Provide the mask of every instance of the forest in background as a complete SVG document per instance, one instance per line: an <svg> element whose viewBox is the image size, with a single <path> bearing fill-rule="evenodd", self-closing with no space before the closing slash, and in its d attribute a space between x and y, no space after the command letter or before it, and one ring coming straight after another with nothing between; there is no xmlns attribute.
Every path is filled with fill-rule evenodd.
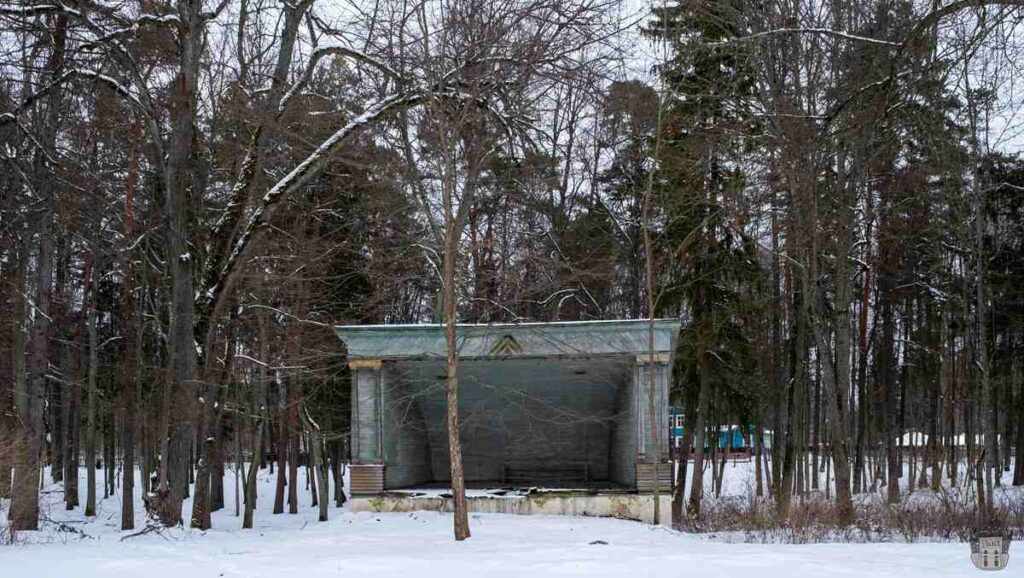
<svg viewBox="0 0 1024 578"><path fill-rule="evenodd" d="M940 494L952 485L969 492L970 511L990 523L1024 526L1024 511L1007 511L994 496L1001 485L1024 485L1024 461L1012 459L1024 442L1024 160L1020 156L1021 0L667 1L638 9L614 0L375 0L349 2L248 0L139 2L3 0L0 6L0 490L13 531L38 528L40 472L64 482L66 506L94 513L97 486L76 487L81 465L129 505L142 498L155 521L210 528L210 512L223 506L225 463L248 461L245 524L251 528L257 468L276 463L275 512L296 511L299 468L314 471L322 518L345 498L336 482L347 457L349 402L345 351L330 327L344 324L442 322L449 328L448 402L458 395L454 323L674 317L684 320L671 396L687 409L685 451L694 453L691 487L676 483L671 515L676 526L698 530L712 527L703 475L722 476L704 440L721 425L750 424L750 436L772 438L772 452L756 457L758 522L785 525L808 496L825 494L823 516L842 527L863 518L856 496L875 493L894 506L904 503L901 487ZM469 536L464 502L455 518L457 539ZM122 529L136 528L132 507L123 507ZM136 468L148 487L132 487Z"/></svg>

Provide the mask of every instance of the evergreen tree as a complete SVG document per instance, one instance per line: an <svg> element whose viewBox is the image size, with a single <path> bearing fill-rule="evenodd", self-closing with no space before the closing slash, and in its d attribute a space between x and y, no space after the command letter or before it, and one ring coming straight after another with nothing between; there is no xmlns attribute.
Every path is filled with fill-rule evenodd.
<svg viewBox="0 0 1024 578"><path fill-rule="evenodd" d="M668 43L673 55L660 69L666 100L662 153L657 161L657 201L664 224L663 234L666 256L659 307L665 309L681 306L689 320L681 340L678 362L690 378L686 383L697 391L686 396L697 403L687 409L687 431L693 433L695 464L687 514L693 524L699 519L703 484L703 462L712 400L726 399L732 407L715 408L724 419L750 419L754 385L748 378L755 364L752 326L760 296L761 269L754 241L745 234L747 181L741 160L750 135L755 128L751 107L755 80L742 47L711 45L744 34L740 16L747 7L744 1L698 1L658 9L647 33Z"/></svg>

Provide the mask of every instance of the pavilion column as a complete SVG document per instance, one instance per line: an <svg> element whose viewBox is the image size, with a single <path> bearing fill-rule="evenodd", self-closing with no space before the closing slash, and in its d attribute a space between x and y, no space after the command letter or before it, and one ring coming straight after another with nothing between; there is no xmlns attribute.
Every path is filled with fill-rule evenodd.
<svg viewBox="0 0 1024 578"><path fill-rule="evenodd" d="M667 464L669 457L668 400L670 356L666 352L652 356L638 354L633 375L633 389L636 399L637 417L636 421L637 457L637 488L642 491L649 490L653 483L654 472L653 463ZM671 487L671 467L659 467L658 476L662 481L661 487ZM653 401L649 389L649 373L652 369L655 376ZM654 418L656 422L656 427L652 432L650 404L654 401Z"/></svg>
<svg viewBox="0 0 1024 578"><path fill-rule="evenodd" d="M380 359L356 359L349 362L352 384L351 409L351 491L355 494L374 494L382 492L384 485L383 440L383 394L385 376Z"/></svg>

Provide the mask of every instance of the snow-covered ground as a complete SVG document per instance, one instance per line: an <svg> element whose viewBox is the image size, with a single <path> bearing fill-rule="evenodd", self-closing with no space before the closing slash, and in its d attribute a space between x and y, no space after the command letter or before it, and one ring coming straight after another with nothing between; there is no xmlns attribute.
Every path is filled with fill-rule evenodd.
<svg viewBox="0 0 1024 578"><path fill-rule="evenodd" d="M0 578L92 578L96 577L197 578L360 576L389 577L467 577L565 575L596 576L735 576L756 574L765 578L816 576L975 576L977 572L969 560L969 546L962 543L769 545L728 543L706 536L683 534L630 521L590 518L498 515L472 515L472 539L460 544L451 539L451 516L426 511L409 514L356 514L331 506L331 521L321 524L304 487L305 475L300 473L300 514L272 515L273 481L265 470L260 478L260 497L254 530L240 530L241 518L235 517L233 475L226 477L226 509L213 514L214 530L202 532L178 528L127 538L119 529L119 496L99 501L97 517L85 520L80 511L66 512L63 507L60 486L50 484L43 495L43 530L18 534L14 545L0 547ZM738 465L728 491L743 493L746 487ZM1012 560L1007 575L1021 575L1022 560ZM140 505L135 516L139 527L147 523ZM1015 543L1011 556L1024 556L1020 543Z"/></svg>

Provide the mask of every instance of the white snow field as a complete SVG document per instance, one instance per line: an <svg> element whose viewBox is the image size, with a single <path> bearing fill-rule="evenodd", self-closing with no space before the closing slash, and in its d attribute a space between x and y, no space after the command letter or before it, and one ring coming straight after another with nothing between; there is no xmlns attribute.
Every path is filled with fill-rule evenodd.
<svg viewBox="0 0 1024 578"><path fill-rule="evenodd" d="M230 470L225 480L226 508L213 514L214 529L205 533L177 527L126 538L132 532L120 532L120 495L99 501L97 517L88 520L78 511L64 510L60 485L49 484L42 497L43 529L18 534L13 545L0 546L0 578L72 578L125 577L137 578L348 577L483 578L513 576L669 576L793 578L819 576L883 577L977 576L967 543L876 543L795 545L726 543L711 536L696 536L624 520L553 516L471 515L472 539L460 544L452 540L450 515L427 512L407 514L356 514L331 506L329 522L319 523L300 473L299 513L272 515L273 481L265 469L260 478L260 496L254 530L240 530L241 518L234 517L234 479ZM1024 576L1024 547L1017 541L1011 549L1011 561L1005 576ZM137 529L147 524L140 504L136 512ZM85 499L83 473L81 500Z"/></svg>

